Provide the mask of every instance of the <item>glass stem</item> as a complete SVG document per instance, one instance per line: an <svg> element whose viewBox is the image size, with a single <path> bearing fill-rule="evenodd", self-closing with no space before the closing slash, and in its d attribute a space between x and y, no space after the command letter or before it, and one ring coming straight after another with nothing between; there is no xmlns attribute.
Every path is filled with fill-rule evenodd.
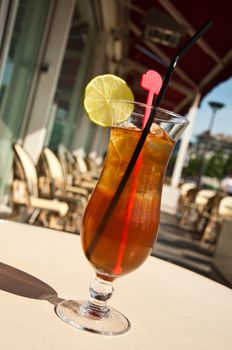
<svg viewBox="0 0 232 350"><path fill-rule="evenodd" d="M87 302L81 306L81 310L82 314L98 318L107 318L109 315L110 311L107 305L107 300L111 298L114 289L113 288L112 283L101 279L97 277L96 277L94 281L90 284L89 290L90 294L90 298L88 302Z"/></svg>

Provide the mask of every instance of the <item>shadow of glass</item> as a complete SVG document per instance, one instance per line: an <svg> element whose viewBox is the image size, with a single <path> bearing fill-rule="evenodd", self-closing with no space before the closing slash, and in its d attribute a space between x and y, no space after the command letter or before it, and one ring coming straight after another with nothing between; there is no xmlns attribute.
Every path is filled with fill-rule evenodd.
<svg viewBox="0 0 232 350"><path fill-rule="evenodd" d="M58 296L57 292L50 286L44 282L37 278L23 271L9 265L0 262L0 289L6 292L28 298L41 300L45 300L54 305L55 306L60 302L64 300Z"/></svg>

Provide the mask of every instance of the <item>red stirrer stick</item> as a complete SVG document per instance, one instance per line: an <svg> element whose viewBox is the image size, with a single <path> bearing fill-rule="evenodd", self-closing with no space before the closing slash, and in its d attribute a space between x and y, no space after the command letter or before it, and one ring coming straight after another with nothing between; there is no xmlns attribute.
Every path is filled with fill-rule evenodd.
<svg viewBox="0 0 232 350"><path fill-rule="evenodd" d="M123 228L117 260L114 268L113 269L113 273L118 276L122 271L122 262L126 245L128 234L129 226L133 208L133 202L136 191L138 180L139 171L141 166L142 160L141 153L137 160L134 170L134 177L131 188L130 196L128 202L127 210L126 211L125 224ZM143 74L142 76L140 84L142 88L148 91L147 99L146 104L144 116L142 126L142 130L146 124L150 114L151 109L147 106L152 106L153 100L154 95L158 95L162 85L162 78L156 71L150 70Z"/></svg>

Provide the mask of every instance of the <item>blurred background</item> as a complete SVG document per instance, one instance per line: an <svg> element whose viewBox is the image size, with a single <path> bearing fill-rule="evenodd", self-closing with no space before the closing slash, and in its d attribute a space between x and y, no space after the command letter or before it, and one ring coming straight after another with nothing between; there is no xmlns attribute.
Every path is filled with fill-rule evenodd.
<svg viewBox="0 0 232 350"><path fill-rule="evenodd" d="M211 277L227 285L231 285L232 245L231 241L232 193L232 101L231 97L232 81L231 17L228 2L223 0L218 3L207 0L203 1L197 0L192 4L183 0L72 0L1 0L0 6L0 217L78 233L82 213L99 175L107 148L110 130L98 127L86 118L82 106L84 87L93 76L106 73L116 74L126 80L139 102L146 102L146 92L140 88L141 74L152 68L164 76L171 59L181 45L208 20L212 20L213 26L184 57L176 69L161 106L188 117L190 125L175 148L168 167L163 191L160 236L154 254Z"/></svg>

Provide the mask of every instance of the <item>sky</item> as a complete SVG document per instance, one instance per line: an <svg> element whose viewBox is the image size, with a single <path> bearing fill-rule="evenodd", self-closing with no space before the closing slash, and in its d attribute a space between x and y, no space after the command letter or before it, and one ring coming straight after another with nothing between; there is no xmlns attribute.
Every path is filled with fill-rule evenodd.
<svg viewBox="0 0 232 350"><path fill-rule="evenodd" d="M212 109L207 102L211 101L223 103L226 105L223 108L217 111L212 131L212 134L223 133L223 134L232 136L232 77L226 81L218 85L207 95L203 99L197 112L193 128L192 135L191 139L194 141L196 135L204 131L209 129L210 120L212 115Z"/></svg>

